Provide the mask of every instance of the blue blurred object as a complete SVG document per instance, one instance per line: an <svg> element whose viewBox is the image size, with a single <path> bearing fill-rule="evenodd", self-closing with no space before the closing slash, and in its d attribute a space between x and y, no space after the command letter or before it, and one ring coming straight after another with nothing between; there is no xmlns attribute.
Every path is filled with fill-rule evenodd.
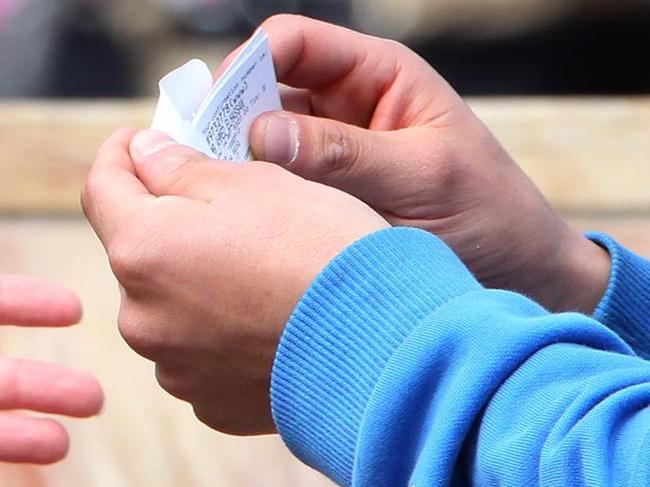
<svg viewBox="0 0 650 487"><path fill-rule="evenodd" d="M127 55L113 40L103 20L105 2L82 0L21 0L9 9L3 9L3 20L0 24L0 64L3 68L0 74L0 97L53 97L76 96L86 97L103 96L127 96L133 92Z"/></svg>
<svg viewBox="0 0 650 487"><path fill-rule="evenodd" d="M46 0L23 0L4 7L0 32L0 64L2 68L0 79L0 96L30 96L40 93L47 84L47 74L52 56L56 49L56 44L66 13L68 0L54 2Z"/></svg>

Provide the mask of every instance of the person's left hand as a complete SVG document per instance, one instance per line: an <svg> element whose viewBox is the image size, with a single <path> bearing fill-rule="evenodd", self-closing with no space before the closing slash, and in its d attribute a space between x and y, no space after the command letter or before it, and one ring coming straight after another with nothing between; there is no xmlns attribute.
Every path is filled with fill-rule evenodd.
<svg viewBox="0 0 650 487"><path fill-rule="evenodd" d="M191 403L198 418L215 429L234 434L260 434L274 431L269 394L271 369L280 335L293 309L309 284L333 257L350 244L373 231L388 227L388 223L363 202L338 190L303 179L275 165L257 162L242 164L214 160L176 143L160 132L145 131L135 136L136 131L124 128L105 142L89 175L82 196L84 211L106 248L113 271L122 286L122 303L118 321L120 332L134 350L156 362L156 376L162 387L173 395Z"/></svg>
<svg viewBox="0 0 650 487"><path fill-rule="evenodd" d="M62 425L55 420L17 414L14 410L28 410L77 417L87 417L99 413L103 402L103 393L97 380L89 374L62 366L29 359L0 358L0 462L46 464L55 462L65 457L69 447L68 435ZM81 304L73 293L62 287L44 280L14 275L0 275L0 325L41 326L60 327L77 323L81 317Z"/></svg>

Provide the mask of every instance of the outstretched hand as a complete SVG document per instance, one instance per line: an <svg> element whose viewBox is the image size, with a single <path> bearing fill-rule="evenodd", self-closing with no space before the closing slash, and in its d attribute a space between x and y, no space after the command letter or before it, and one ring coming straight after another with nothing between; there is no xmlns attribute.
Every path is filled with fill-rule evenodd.
<svg viewBox="0 0 650 487"><path fill-rule="evenodd" d="M66 454L69 447L68 435L62 425L54 420L19 414L16 409L78 417L88 417L98 413L103 404L103 393L97 380L87 373L61 366L28 359L2 358L0 362L0 461L45 464L61 460ZM80 320L82 311L78 298L65 288L41 279L0 274L0 325L37 326L59 327L75 324Z"/></svg>

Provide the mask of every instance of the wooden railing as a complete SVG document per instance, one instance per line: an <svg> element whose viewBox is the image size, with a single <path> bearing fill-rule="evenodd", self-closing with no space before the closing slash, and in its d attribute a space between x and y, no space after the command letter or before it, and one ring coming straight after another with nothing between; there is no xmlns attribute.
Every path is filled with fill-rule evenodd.
<svg viewBox="0 0 650 487"><path fill-rule="evenodd" d="M101 418L85 422L66 421L72 432L72 449L69 459L55 467L35 468L0 465L0 486L91 487L95 486L168 487L326 486L330 484L291 457L277 438L237 439L219 435L198 424L188 406L164 394L155 383L151 364L132 353L119 337L115 324L119 301L118 287L111 275L102 248L79 213L79 189L100 142L119 126L145 127L149 122L153 108L152 100L96 102L0 102L0 271L43 275L66 284L80 294L86 307L83 326L68 330L0 329L0 355L28 355L92 370L105 383L107 407ZM639 252L650 255L650 98L630 99L474 99L469 102L552 201L565 214L580 228L606 230Z"/></svg>
<svg viewBox="0 0 650 487"><path fill-rule="evenodd" d="M594 99L497 98L470 100L470 104L557 207L568 212L640 212L650 208L650 193L647 189L650 173L650 98ZM153 100L95 102L89 101L67 102L0 102L0 211L78 213L78 192L85 173L101 141L116 128L123 126L146 127L150 121L153 110Z"/></svg>

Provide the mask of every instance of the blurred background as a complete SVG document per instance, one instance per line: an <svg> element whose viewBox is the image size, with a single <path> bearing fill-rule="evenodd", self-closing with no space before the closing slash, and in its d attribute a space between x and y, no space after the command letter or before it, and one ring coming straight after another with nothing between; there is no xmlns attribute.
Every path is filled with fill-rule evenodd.
<svg viewBox="0 0 650 487"><path fill-rule="evenodd" d="M373 34L399 39L412 47L435 66L463 95L542 94L637 94L650 92L650 0L55 0L0 0L0 96L79 97L130 97L153 94L159 76L193 56L203 56L215 66L223 54L246 37L259 22L275 12L294 12L320 18Z"/></svg>
<svg viewBox="0 0 650 487"><path fill-rule="evenodd" d="M155 383L152 365L129 350L115 328L120 296L102 248L79 211L79 190L99 144L118 126L146 127L151 121L159 77L192 58L201 57L214 69L234 46L246 38L263 18L278 12L300 13L405 42L435 66L469 102L556 207L579 228L605 230L640 253L650 254L650 164L650 29L650 0L0 0L0 272L40 275L64 283L81 295L86 309L82 326L68 330L0 329L0 356L31 356L90 370L104 383L108 402L101 417L86 421L63 421L71 430L72 448L68 460L51 467L0 465L0 487L324 487L332 484L294 459L277 437L235 438L213 432L196 421L189 406L168 396Z"/></svg>

